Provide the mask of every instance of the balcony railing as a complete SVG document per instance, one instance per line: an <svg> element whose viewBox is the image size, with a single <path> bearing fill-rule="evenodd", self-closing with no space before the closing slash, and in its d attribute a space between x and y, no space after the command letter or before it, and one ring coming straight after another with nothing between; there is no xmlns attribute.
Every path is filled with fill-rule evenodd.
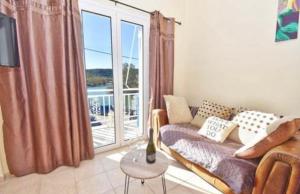
<svg viewBox="0 0 300 194"><path fill-rule="evenodd" d="M88 88L88 99L90 118L92 128L93 132L94 144L95 147L100 147L104 145L113 144L115 141L115 131L114 126L115 118L114 120L115 108L114 97L112 89L98 89ZM140 114L139 107L139 91L138 87L133 89L123 89L123 100L124 136L125 140L135 138L141 135L142 132L139 131L139 118Z"/></svg>

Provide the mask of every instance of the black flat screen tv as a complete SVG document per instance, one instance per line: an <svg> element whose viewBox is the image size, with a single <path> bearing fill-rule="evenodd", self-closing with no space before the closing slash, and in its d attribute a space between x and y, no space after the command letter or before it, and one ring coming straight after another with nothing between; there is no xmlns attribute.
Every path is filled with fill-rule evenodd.
<svg viewBox="0 0 300 194"><path fill-rule="evenodd" d="M16 21L14 18L5 15L1 13L0 12L0 68L2 67L1 66L8 67L18 67L19 65L19 55L17 42Z"/></svg>

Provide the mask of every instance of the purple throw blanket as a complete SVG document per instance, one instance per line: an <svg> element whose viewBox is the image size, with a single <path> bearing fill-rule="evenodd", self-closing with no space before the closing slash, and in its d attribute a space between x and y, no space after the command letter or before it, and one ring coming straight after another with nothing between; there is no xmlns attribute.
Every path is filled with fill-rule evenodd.
<svg viewBox="0 0 300 194"><path fill-rule="evenodd" d="M251 193L254 185L255 173L259 160L245 160L234 157L233 154L241 145L227 139L224 143L218 143L203 137L197 134L198 128L188 124L177 124L175 125L168 125L164 126L160 129L161 133L161 139L164 144L181 155L185 158L203 167L210 172L218 177L230 186L235 193Z"/></svg>

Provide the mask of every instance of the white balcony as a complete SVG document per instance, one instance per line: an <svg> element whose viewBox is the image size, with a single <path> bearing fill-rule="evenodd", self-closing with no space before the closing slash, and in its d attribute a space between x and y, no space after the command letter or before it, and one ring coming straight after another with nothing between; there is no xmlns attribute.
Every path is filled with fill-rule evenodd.
<svg viewBox="0 0 300 194"><path fill-rule="evenodd" d="M114 102L113 89L98 89L88 88L88 99L90 118L92 129L94 145L95 149L96 148L115 143L115 124L114 113L115 107ZM123 89L123 113L124 123L124 139L127 140L136 138L142 135L142 132L139 128L139 117L141 116L139 113L139 91L136 87L136 89Z"/></svg>

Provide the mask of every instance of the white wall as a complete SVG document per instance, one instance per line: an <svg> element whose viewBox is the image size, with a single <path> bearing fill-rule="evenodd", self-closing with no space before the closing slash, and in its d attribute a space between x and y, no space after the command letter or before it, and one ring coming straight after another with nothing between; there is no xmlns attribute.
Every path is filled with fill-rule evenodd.
<svg viewBox="0 0 300 194"><path fill-rule="evenodd" d="M233 0L214 1L208 0L188 0L186 6L185 29L187 33L185 39L187 43L186 50L186 59L184 64L179 64L183 67L175 67L181 69L185 69L179 76L177 73L176 83L180 82L184 83L185 87L181 88L176 87L176 93L187 97L190 104L200 104L202 99L209 99L221 103L229 105L242 105L252 108L286 114L300 114L300 39L279 43L274 43L278 0L260 1L262 0L243 0L239 1Z"/></svg>

